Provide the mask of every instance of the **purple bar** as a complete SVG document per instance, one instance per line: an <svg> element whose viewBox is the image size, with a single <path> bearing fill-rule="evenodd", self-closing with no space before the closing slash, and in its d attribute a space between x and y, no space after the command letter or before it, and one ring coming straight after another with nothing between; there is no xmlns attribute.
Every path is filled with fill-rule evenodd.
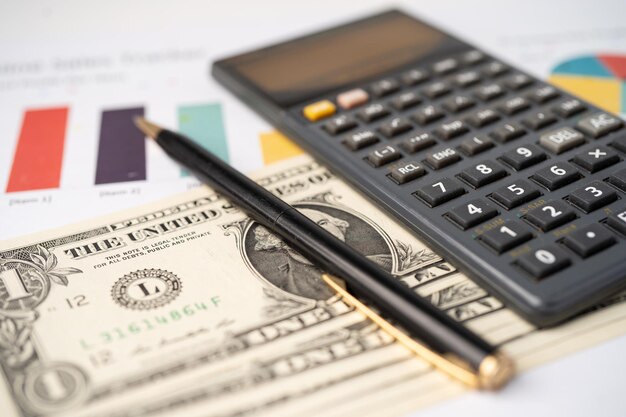
<svg viewBox="0 0 626 417"><path fill-rule="evenodd" d="M96 172L95 184L104 184L142 180L146 180L146 165L145 136L136 127L133 122L134 116L144 116L144 107L104 111L102 114Z"/></svg>

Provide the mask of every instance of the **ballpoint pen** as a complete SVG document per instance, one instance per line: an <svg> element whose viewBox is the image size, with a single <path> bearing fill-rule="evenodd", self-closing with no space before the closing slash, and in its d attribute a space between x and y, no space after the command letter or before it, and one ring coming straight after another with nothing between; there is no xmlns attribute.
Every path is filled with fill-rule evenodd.
<svg viewBox="0 0 626 417"><path fill-rule="evenodd" d="M350 304L377 324L414 353L427 361L436 368L472 387L483 389L497 389L506 383L514 373L513 363L508 357L404 286L376 264L331 234L284 201L274 195L190 139L160 127L141 118L136 118L135 123L147 136L153 139L167 154L194 174L202 181L236 205L252 218L279 236L288 244L325 272L322 278ZM375 312L353 295L366 299L379 313ZM341 283L345 282L347 289Z"/></svg>

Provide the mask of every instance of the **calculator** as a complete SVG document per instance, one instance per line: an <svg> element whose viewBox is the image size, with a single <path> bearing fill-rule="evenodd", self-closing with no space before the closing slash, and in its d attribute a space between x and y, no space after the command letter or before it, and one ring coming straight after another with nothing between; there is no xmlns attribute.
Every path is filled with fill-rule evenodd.
<svg viewBox="0 0 626 417"><path fill-rule="evenodd" d="M548 84L464 42L396 9L333 28L215 62L212 67L213 77L325 165L413 231L447 259L537 326L551 326L589 307L626 286L626 128L620 118Z"/></svg>

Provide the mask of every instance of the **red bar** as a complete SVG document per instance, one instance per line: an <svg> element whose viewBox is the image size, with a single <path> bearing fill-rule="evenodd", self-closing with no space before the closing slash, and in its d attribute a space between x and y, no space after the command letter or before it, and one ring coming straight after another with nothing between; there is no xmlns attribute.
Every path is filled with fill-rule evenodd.
<svg viewBox="0 0 626 417"><path fill-rule="evenodd" d="M29 110L25 113L6 191L11 192L55 188L59 188L68 111L68 107L58 108L33 110Z"/></svg>

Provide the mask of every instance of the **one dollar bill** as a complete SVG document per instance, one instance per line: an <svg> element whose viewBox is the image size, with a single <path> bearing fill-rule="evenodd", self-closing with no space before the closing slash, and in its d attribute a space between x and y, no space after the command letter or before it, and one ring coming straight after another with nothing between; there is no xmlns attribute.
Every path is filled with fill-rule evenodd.
<svg viewBox="0 0 626 417"><path fill-rule="evenodd" d="M394 343L391 338L348 306L320 280L320 270L274 235L206 187L145 207L35 236L2 243L0 251L0 362L5 380L0 396L4 416L150 416L154 415L195 416L351 414L357 410L383 416L402 412L463 390L458 383L450 381ZM505 308L502 303L454 269L415 237L307 156L269 168L255 176L258 182L391 273L397 279L455 318L520 359L523 368L565 353L564 339L570 351L625 331L626 306L618 296L597 311L556 331L539 332ZM400 393L418 384L423 389L409 396Z"/></svg>

